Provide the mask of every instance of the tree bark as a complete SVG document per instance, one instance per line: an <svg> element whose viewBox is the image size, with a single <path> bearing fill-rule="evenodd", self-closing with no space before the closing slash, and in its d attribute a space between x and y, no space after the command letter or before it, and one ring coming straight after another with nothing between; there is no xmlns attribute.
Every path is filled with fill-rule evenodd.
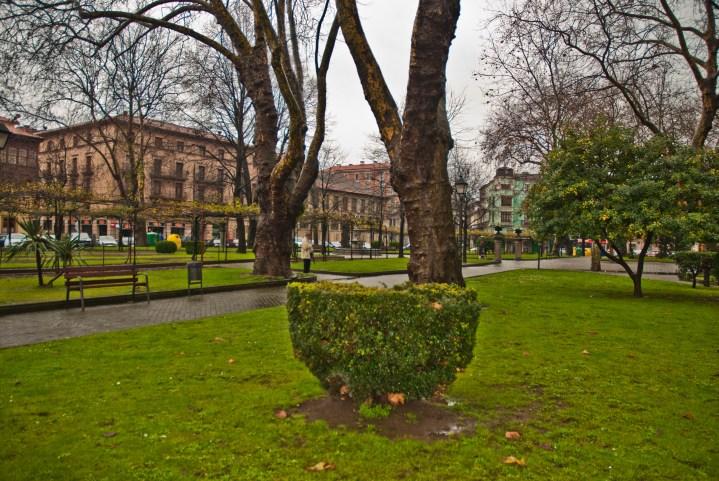
<svg viewBox="0 0 719 481"><path fill-rule="evenodd" d="M457 249L451 207L451 190L447 169L447 154L453 146L445 109L446 64L460 11L459 0L420 0L413 29L405 112L400 122L398 110L362 29L355 0L336 0L341 28L358 72L365 96L372 110L391 161L391 181L401 200L405 211L412 248L408 270L410 281L418 283L441 282L464 285L461 270L461 260Z"/></svg>
<svg viewBox="0 0 719 481"><path fill-rule="evenodd" d="M36 266L38 278L38 282L40 287L44 286L44 282L42 268L42 260L41 256L40 251L39 249L35 249L35 254Z"/></svg>

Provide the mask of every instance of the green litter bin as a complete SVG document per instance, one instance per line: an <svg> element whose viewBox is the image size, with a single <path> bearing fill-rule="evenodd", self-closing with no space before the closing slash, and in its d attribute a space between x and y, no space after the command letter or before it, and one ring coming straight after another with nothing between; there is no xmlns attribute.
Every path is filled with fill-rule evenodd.
<svg viewBox="0 0 719 481"><path fill-rule="evenodd" d="M159 234L158 234L154 232L148 232L146 236L148 246L155 246L159 238Z"/></svg>

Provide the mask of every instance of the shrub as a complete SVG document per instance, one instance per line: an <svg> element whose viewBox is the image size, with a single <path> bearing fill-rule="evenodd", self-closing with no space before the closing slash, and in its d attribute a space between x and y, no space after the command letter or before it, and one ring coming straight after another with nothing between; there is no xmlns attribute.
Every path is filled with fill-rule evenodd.
<svg viewBox="0 0 719 481"><path fill-rule="evenodd" d="M171 254L177 252L177 247L176 243L168 240L156 242L155 249L157 253L167 254Z"/></svg>
<svg viewBox="0 0 719 481"><path fill-rule="evenodd" d="M376 249L382 248L381 247L381 241L377 240L371 242L371 248Z"/></svg>
<svg viewBox="0 0 719 481"><path fill-rule="evenodd" d="M475 291L452 285L440 284L406 285L391 289L368 288L355 284L295 283L288 285L288 306L290 333L296 357L304 362L326 389L335 390L346 384L355 399L361 401L370 398L381 400L389 393L403 393L409 398L425 398L431 396L439 387L453 382L458 369L463 368L471 361L480 308Z"/></svg>
<svg viewBox="0 0 719 481"><path fill-rule="evenodd" d="M394 250L399 249L400 245L401 244L397 241L390 241L389 244L389 248Z"/></svg>
<svg viewBox="0 0 719 481"><path fill-rule="evenodd" d="M202 254L206 251L206 247L204 242L203 241L199 241L195 244L195 242L190 242L186 243L185 248L186 253L190 255L194 255L195 254L195 245L198 245L197 246L197 252L196 252L198 255Z"/></svg>
<svg viewBox="0 0 719 481"><path fill-rule="evenodd" d="M717 257L715 253L709 252L703 252L683 251L675 253L674 257L678 267L678 271L679 279L692 280L692 287L696 287L696 278L699 273L703 272L708 276L717 261Z"/></svg>

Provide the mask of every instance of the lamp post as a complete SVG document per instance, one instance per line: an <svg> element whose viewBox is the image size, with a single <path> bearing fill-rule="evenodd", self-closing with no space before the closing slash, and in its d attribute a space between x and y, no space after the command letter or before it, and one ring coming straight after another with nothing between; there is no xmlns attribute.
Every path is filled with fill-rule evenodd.
<svg viewBox="0 0 719 481"><path fill-rule="evenodd" d="M455 182L455 189L461 201L460 224L462 235L462 260L465 264L467 261L467 211L467 201L466 190L468 184L461 174Z"/></svg>

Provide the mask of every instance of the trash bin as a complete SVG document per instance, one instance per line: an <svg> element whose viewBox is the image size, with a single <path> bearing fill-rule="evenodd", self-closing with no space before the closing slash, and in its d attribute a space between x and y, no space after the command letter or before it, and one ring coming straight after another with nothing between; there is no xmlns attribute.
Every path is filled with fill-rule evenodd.
<svg viewBox="0 0 719 481"><path fill-rule="evenodd" d="M157 243L159 236L160 235L154 232L149 232L146 234L147 242L148 246L155 246Z"/></svg>
<svg viewBox="0 0 719 481"><path fill-rule="evenodd" d="M188 291L188 295L192 294L191 293L191 286L194 284L199 284L202 293L203 281L202 268L203 264L200 262L191 262L187 264L188 275L187 279Z"/></svg>

